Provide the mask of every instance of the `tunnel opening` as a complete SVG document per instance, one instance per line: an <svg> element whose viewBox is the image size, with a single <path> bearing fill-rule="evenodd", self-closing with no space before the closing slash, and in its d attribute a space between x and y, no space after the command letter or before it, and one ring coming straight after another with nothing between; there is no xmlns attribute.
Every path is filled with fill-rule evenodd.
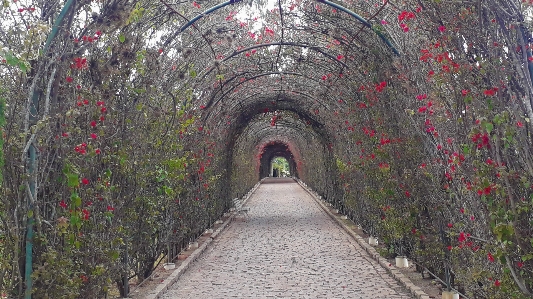
<svg viewBox="0 0 533 299"><path fill-rule="evenodd" d="M283 157L277 157L279 156L275 157L274 157L270 163L271 173L270 177L289 177L291 176L289 164L287 160Z"/></svg>
<svg viewBox="0 0 533 299"><path fill-rule="evenodd" d="M260 160L259 175L261 179L267 177L295 176L297 176L297 165L295 161L294 156L290 149L288 145L282 142L271 142L264 147L261 155Z"/></svg>

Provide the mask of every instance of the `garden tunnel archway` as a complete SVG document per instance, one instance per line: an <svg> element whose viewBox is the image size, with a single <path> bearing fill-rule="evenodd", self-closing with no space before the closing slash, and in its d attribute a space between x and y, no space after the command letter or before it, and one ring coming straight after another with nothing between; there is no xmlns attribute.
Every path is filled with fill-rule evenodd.
<svg viewBox="0 0 533 299"><path fill-rule="evenodd" d="M271 177L275 176L279 178L280 174L279 172L274 176L273 161L276 157L283 157L289 162L289 166L292 173L296 173L296 162L294 161L294 157L289 148L286 144L274 142L266 145L263 149L261 154L260 163L260 168L259 170L260 174L260 178Z"/></svg>
<svg viewBox="0 0 533 299"><path fill-rule="evenodd" d="M286 157L281 156L275 156L271 159L270 164L270 177L298 177L293 175L294 174L296 170L296 166L293 161L289 161L293 163L289 163Z"/></svg>
<svg viewBox="0 0 533 299"><path fill-rule="evenodd" d="M0 73L0 121L3 145L2 194L7 200L0 202L0 232L10 232L0 244L0 266L17 260L0 282L0 288L20 297L32 284L31 272L35 269L34 293L60 298L74 289L85 297L103 297L105 281L121 281L124 289L129 270L141 278L151 273L159 254L172 255L231 207L231 198L241 197L267 173L273 156L285 156L296 176L370 233L379 237L398 254L399 243L416 262L434 270L444 280L448 269L455 274L455 287L471 296L505 298L510 293L530 296L533 266L531 183L533 179L531 132L533 128L531 34L531 1L506 0L468 1L283 1L194 1L190 2L129 0L96 1L28 1L24 7L17 1L1 8L14 22L2 24ZM88 279L65 279L65 286L49 286L44 278L61 271L48 265L58 256L68 273L79 273Z"/></svg>

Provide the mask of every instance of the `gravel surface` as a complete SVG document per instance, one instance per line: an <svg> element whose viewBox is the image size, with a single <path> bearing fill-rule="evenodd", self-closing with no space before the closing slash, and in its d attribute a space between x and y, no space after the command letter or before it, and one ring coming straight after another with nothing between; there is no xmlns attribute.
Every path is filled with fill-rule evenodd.
<svg viewBox="0 0 533 299"><path fill-rule="evenodd" d="M388 274L386 270L368 256L352 237L336 224L318 205L307 192L291 179L266 179L246 204L250 209L248 215L241 215L217 238L204 253L161 298L174 298L381 298L385 299L412 298L406 290Z"/></svg>

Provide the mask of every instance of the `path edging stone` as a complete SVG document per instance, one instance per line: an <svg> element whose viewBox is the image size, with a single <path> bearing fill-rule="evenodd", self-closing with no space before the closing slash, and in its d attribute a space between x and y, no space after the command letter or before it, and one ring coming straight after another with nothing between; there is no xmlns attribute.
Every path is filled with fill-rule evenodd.
<svg viewBox="0 0 533 299"><path fill-rule="evenodd" d="M152 291L148 293L145 299L159 299L181 276L197 259L207 248L212 241L223 231L228 227L230 222L234 219L237 214L237 211L232 212L227 220L200 246L187 257L176 270L175 270ZM264 179L263 179L255 185L243 198L243 205L247 202L249 198L253 195Z"/></svg>
<svg viewBox="0 0 533 299"><path fill-rule="evenodd" d="M370 245L360 236L331 212L323 202L318 194L310 188L301 180L297 179L297 183L317 202L322 209L358 243L361 247L389 273L392 277L403 285L416 299L430 299L429 295L425 293L422 289L412 283L410 279L399 271L395 266L391 264L376 251L375 248Z"/></svg>

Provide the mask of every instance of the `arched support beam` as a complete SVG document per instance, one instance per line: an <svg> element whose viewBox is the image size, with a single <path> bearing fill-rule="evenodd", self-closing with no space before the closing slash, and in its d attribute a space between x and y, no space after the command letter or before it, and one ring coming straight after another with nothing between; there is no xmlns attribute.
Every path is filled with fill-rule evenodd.
<svg viewBox="0 0 533 299"><path fill-rule="evenodd" d="M229 0L229 1L219 4L209 9L198 15L190 20L177 31L169 38L167 40L164 44L164 46L166 46L175 38L189 27L191 26L197 21L205 16L214 12L228 5L237 3L238 2L243 1L241 0Z"/></svg>
<svg viewBox="0 0 533 299"><path fill-rule="evenodd" d="M290 75L303 77L310 80L315 82L320 83L320 81L316 79L304 75L300 73L292 72L286 72L281 71L277 72L269 72L258 74L249 78L241 82L239 82L234 86L233 86L228 90L223 93L216 101L215 97L218 93L219 89L214 93L209 101L205 106L207 108L211 107L211 105L216 105L229 94L241 85L258 78L271 75ZM321 101L309 95L302 93L303 94L310 97L319 103L324 107L327 107ZM236 76L226 82L229 82L238 77ZM220 88L227 84L225 83Z"/></svg>
<svg viewBox="0 0 533 299"><path fill-rule="evenodd" d="M370 23L365 19L354 12L342 6L327 0L315 0L318 2L322 3L340 10L348 14L354 18L359 21L365 26L372 30L396 55L400 55L398 51L387 38L380 32L374 29ZM164 46L167 46L170 41L177 37L181 33L197 21L205 16L214 12L228 5L237 3L243 0L229 0L213 7L196 16L184 25L176 32L165 42Z"/></svg>
<svg viewBox="0 0 533 299"><path fill-rule="evenodd" d="M240 54L254 49L267 47L274 46L291 46L303 48L318 52L326 57L330 60L342 65L345 68L349 68L347 64L339 60L335 57L325 52L318 47L305 44L301 44L289 42L274 42L268 43L258 44L248 47L242 49L238 51L234 51L231 55L220 60L219 63L222 63ZM212 65L201 78L204 78L212 72L216 68Z"/></svg>
<svg viewBox="0 0 533 299"><path fill-rule="evenodd" d="M327 0L316 0L319 2L335 8L340 10L348 14L359 21L365 26L372 30L375 34L379 36L382 41L393 51L393 53L399 56L400 54L398 50L394 47L388 38L383 35L384 34L379 31L375 30L371 24L365 19L354 12L342 6Z"/></svg>

